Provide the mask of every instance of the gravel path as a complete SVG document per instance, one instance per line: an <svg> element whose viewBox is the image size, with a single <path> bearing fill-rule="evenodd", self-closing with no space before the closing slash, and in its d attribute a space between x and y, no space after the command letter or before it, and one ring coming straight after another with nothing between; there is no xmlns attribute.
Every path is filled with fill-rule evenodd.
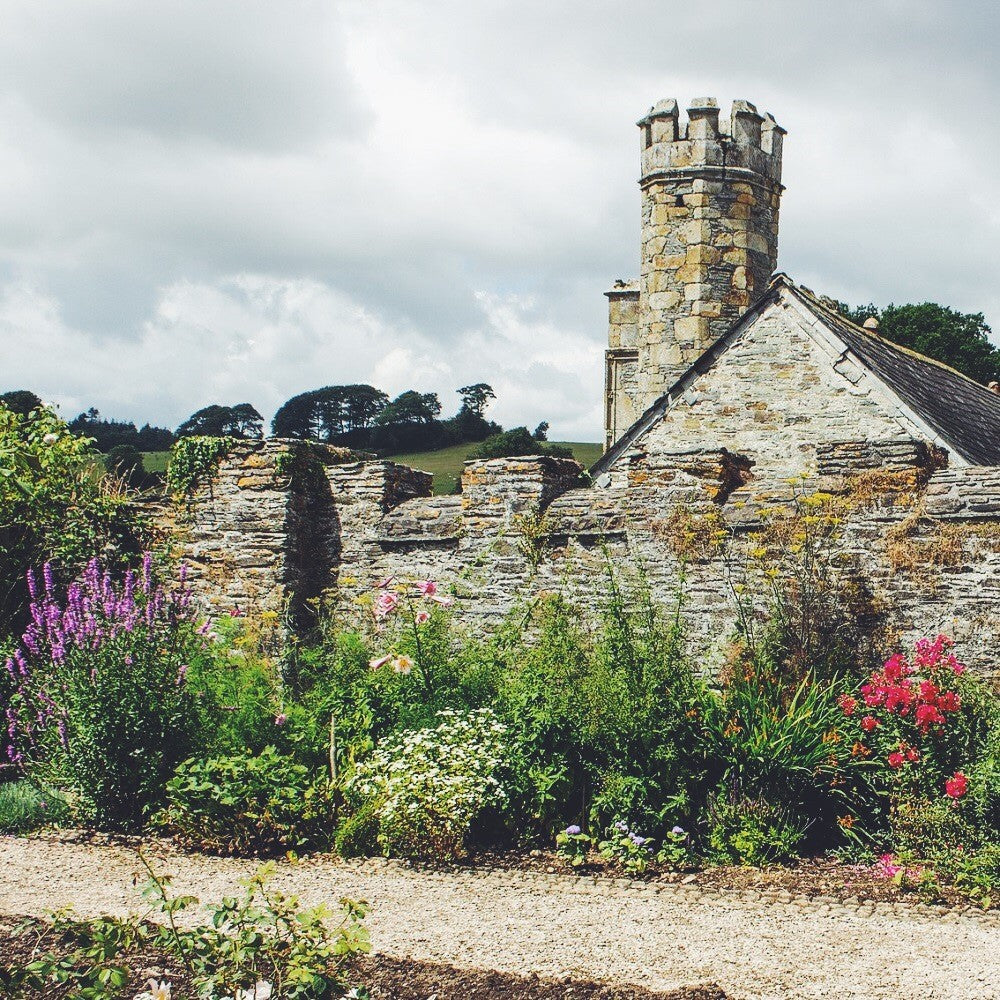
<svg viewBox="0 0 1000 1000"><path fill-rule="evenodd" d="M387 861L345 862L323 857L279 866L278 887L298 893L306 903L335 902L343 895L366 899L373 905L369 922L375 947L386 954L522 974L571 975L665 989L715 980L736 1000L787 1000L791 998L888 998L906 1000L1000 1000L1000 921L953 913L942 914L899 904L844 905L820 901L766 901L748 892L711 893L690 887L496 870L426 871ZM40 914L70 903L82 914L123 913L141 908L133 880L138 867L135 853L128 848L0 837L0 914ZM236 879L254 870L251 862L177 854L160 842L147 848L158 869L174 875L174 889L209 899L232 893Z"/></svg>

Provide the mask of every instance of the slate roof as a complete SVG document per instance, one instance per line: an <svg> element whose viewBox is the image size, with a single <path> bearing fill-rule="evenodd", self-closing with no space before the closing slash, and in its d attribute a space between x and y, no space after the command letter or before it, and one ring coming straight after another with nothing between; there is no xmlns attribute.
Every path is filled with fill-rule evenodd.
<svg viewBox="0 0 1000 1000"><path fill-rule="evenodd" d="M893 343L874 332L855 325L817 299L809 292L780 275L784 281L844 342L864 365L890 387L898 397L939 434L952 448L973 465L1000 465L1000 395L945 364Z"/></svg>
<svg viewBox="0 0 1000 1000"><path fill-rule="evenodd" d="M806 289L797 285L786 275L779 273L772 280L766 293L721 337L705 351L665 394L655 401L590 470L595 478L605 472L648 431L701 373L705 372L735 339L776 299L782 289L787 289L846 345L861 364L884 383L903 403L940 436L946 446L973 465L1000 466L1000 395L944 364L893 343L874 332L853 324Z"/></svg>

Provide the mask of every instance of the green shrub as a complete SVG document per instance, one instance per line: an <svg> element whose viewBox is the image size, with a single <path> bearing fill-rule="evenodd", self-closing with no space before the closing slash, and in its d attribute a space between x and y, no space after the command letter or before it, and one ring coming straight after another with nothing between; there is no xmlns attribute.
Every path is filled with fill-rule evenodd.
<svg viewBox="0 0 1000 1000"><path fill-rule="evenodd" d="M957 887L986 910L1000 903L1000 844L992 843L984 846L977 851L963 851L955 853L949 873Z"/></svg>
<svg viewBox="0 0 1000 1000"><path fill-rule="evenodd" d="M572 449L564 446L548 444L534 437L526 427L522 426L489 436L471 452L472 458L487 459L536 455L548 455L554 457L573 458Z"/></svg>
<svg viewBox="0 0 1000 1000"><path fill-rule="evenodd" d="M378 838L380 826L376 800L363 802L356 812L344 818L337 828L334 840L335 849L341 857L371 857L380 853Z"/></svg>
<svg viewBox="0 0 1000 1000"><path fill-rule="evenodd" d="M286 751L291 749L293 739L288 722L289 713L283 706L283 686L274 646L277 623L269 617L251 620L241 615L224 614L210 623L205 653L196 669L189 672L188 681L192 692L197 698L199 721L197 748L200 757L222 756L248 750L257 751L273 744Z"/></svg>
<svg viewBox="0 0 1000 1000"><path fill-rule="evenodd" d="M257 755L245 754L182 762L166 787L167 805L156 821L186 846L224 854L267 855L293 849L328 846L332 827L332 810L326 778L314 778L306 767L268 746Z"/></svg>
<svg viewBox="0 0 1000 1000"><path fill-rule="evenodd" d="M704 687L684 655L683 635L678 613L667 619L652 601L643 580L624 588L617 574L608 569L608 598L596 637L593 661L583 685L587 708L583 723L584 738L591 754L594 795L590 810L591 823L599 830L620 819L658 839L679 822L688 823L694 820L708 772L700 738Z"/></svg>
<svg viewBox="0 0 1000 1000"><path fill-rule="evenodd" d="M943 797L924 799L909 794L893 799L890 811L888 836L894 852L928 863L945 863L957 853L976 850L981 838L965 811Z"/></svg>
<svg viewBox="0 0 1000 1000"><path fill-rule="evenodd" d="M508 799L505 783L507 729L489 709L468 712L440 711L436 727L400 733L381 744L369 759L358 764L344 789L356 802L373 804L379 823L379 842L387 853L408 856L457 857L463 855L472 824L486 809L503 809Z"/></svg>
<svg viewBox="0 0 1000 1000"><path fill-rule="evenodd" d="M760 866L789 859L797 855L804 841L810 821L774 794L767 798L749 798L739 786L723 784L708 803L708 844L713 858L718 862Z"/></svg>
<svg viewBox="0 0 1000 1000"><path fill-rule="evenodd" d="M24 582L24 569L49 561L64 583L72 579L91 558L99 555L119 568L141 551L149 525L119 481L96 472L98 457L90 446L89 439L75 436L51 410L41 407L21 416L0 404L0 555L0 641L24 626L29 598Z"/></svg>
<svg viewBox="0 0 1000 1000"><path fill-rule="evenodd" d="M641 581L625 589L615 575L609 572L607 598L600 621L590 627L581 612L559 595L548 595L534 604L528 616L513 617L493 642L492 653L499 662L500 709L511 731L516 778L512 799L518 825L530 835L548 840L569 816L579 816L600 832L619 819L660 838L677 823L694 821L707 767L699 738L702 685L684 661L680 628L653 605Z"/></svg>
<svg viewBox="0 0 1000 1000"><path fill-rule="evenodd" d="M41 788L32 782L23 780L0 784L0 833L15 834L26 833L44 826L58 823L68 816L68 807L61 795L54 790Z"/></svg>

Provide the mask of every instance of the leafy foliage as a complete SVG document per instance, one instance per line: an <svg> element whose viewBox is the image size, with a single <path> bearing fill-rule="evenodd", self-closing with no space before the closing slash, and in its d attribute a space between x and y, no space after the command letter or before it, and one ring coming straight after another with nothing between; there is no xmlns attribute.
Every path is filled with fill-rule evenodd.
<svg viewBox="0 0 1000 1000"><path fill-rule="evenodd" d="M521 426L487 437L472 453L473 457L483 459L537 455L549 455L555 457L573 457L571 449L558 445L551 445L536 437L525 427Z"/></svg>
<svg viewBox="0 0 1000 1000"><path fill-rule="evenodd" d="M322 847L330 844L332 813L327 778L313 778L308 768L270 746L257 754L245 753L205 760L189 759L180 764L174 777L166 784L167 805L156 821L188 847L225 854L265 855L307 847Z"/></svg>
<svg viewBox="0 0 1000 1000"><path fill-rule="evenodd" d="M840 820L852 825L858 793L869 765L842 730L843 717L836 687L808 676L790 693L767 671L746 663L718 695L711 695L704 714L704 737L718 780L709 817L709 835L716 852L749 864L790 855L800 848L809 830L813 847L829 847L839 841L845 828Z"/></svg>
<svg viewBox="0 0 1000 1000"><path fill-rule="evenodd" d="M29 598L24 585L25 568L49 561L60 576L67 580L80 571L89 559L99 554L118 568L135 558L142 549L149 527L120 481L95 474L94 455L87 440L70 433L65 423L47 408L36 409L23 417L0 405L0 638L15 633L23 624Z"/></svg>
<svg viewBox="0 0 1000 1000"><path fill-rule="evenodd" d="M151 475L145 470L143 455L132 444L118 444L105 457L105 467L108 472L125 480L132 487L141 488L157 483L157 477Z"/></svg>
<svg viewBox="0 0 1000 1000"><path fill-rule="evenodd" d="M55 914L49 923L30 920L21 925L17 933L34 938L35 958L27 964L0 969L0 987L11 997L36 996L52 984L63 984L72 996L87 1000L107 1000L130 985L125 957L151 951L164 954L187 973L199 998L269 995L275 1000L312 1000L346 990L343 965L350 956L370 951L368 932L363 923L368 906L345 898L340 901L339 922L331 927L331 918L338 915L325 906L304 909L295 896L288 896L270 887L275 874L274 864L263 865L251 878L241 881L242 894L202 907L201 921L192 922L200 902L195 897L172 895L170 877L157 875L140 852L150 877L142 892L158 922L148 922L140 916L76 919L69 910ZM181 915L188 917L181 927Z"/></svg>
<svg viewBox="0 0 1000 1000"><path fill-rule="evenodd" d="M853 309L842 305L841 310L851 321L861 324L872 316L878 320L878 334L900 345L947 364L975 380L984 384L1000 379L1000 350L989 341L991 329L986 323L982 313L964 313L935 303L925 302L920 304L892 305L882 308L870 304Z"/></svg>
<svg viewBox="0 0 1000 1000"><path fill-rule="evenodd" d="M42 401L33 391L21 389L23 390L15 390L0 394L0 405L6 408L19 416L26 417L34 410L42 409L43 405Z"/></svg>
<svg viewBox="0 0 1000 1000"><path fill-rule="evenodd" d="M219 462L233 448L234 438L215 436L186 436L179 439L172 448L167 471L167 483L168 491L175 496L183 497L188 495L202 479L211 473Z"/></svg>

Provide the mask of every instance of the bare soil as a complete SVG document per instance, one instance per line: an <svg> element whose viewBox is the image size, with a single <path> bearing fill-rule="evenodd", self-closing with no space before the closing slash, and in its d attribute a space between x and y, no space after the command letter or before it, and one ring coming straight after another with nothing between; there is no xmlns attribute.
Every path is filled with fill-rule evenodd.
<svg viewBox="0 0 1000 1000"><path fill-rule="evenodd" d="M492 971L460 969L438 963L373 955L355 959L345 972L350 986L367 988L372 1000L499 1000L728 1000L720 987L713 984L687 987L667 992L654 992L636 986L620 986L566 977L556 980L536 976L519 976ZM157 952L137 951L115 961L128 969L129 979L121 994L128 998L144 990L149 979L170 981L173 1000L196 1000L186 970L169 956ZM64 955L68 950L45 933L45 926L35 922L30 933L17 933L18 921L0 917L0 953L3 957L0 969L22 968L43 952ZM42 990L33 992L31 1000L71 1000L70 987L54 984ZM0 993L4 990L0 975Z"/></svg>

